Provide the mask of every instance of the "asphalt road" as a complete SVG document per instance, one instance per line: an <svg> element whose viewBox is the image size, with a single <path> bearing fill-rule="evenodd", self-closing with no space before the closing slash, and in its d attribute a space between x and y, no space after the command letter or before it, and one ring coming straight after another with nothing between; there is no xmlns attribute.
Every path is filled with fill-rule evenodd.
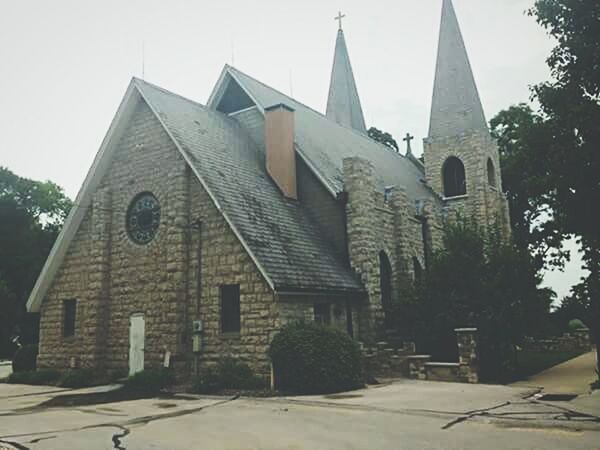
<svg viewBox="0 0 600 450"><path fill-rule="evenodd" d="M391 384L340 395L268 399L187 397L141 400L73 407L38 407L41 402L60 395L111 389L111 387L66 392L56 388L0 384L0 448L37 449L265 449L478 449L525 449L600 450L600 418L572 410L567 403L542 403L531 398L531 389L500 386L472 385L401 380Z"/></svg>

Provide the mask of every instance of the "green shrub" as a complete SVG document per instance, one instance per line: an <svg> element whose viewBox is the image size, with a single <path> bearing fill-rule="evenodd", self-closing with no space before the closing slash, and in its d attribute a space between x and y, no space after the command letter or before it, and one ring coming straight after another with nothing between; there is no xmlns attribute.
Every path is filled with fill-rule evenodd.
<svg viewBox="0 0 600 450"><path fill-rule="evenodd" d="M275 380L279 389L303 394L316 393L331 393L355 389L363 386L360 348L355 341L347 334L333 328L313 323L297 323L287 325L276 335L271 344L269 351L275 373Z"/></svg>
<svg viewBox="0 0 600 450"><path fill-rule="evenodd" d="M60 376L60 372L52 369L42 369L35 371L26 371L12 372L7 379L7 383L18 384L43 385L51 385L56 383Z"/></svg>
<svg viewBox="0 0 600 450"><path fill-rule="evenodd" d="M99 376L98 372L93 369L71 369L73 370L68 370L61 375L58 386L70 388L79 388L92 386L101 384L103 380L101 376Z"/></svg>
<svg viewBox="0 0 600 450"><path fill-rule="evenodd" d="M125 381L124 386L125 390L133 391L145 394L158 394L163 389L173 383L173 375L166 369L150 369L148 370L144 370L131 376Z"/></svg>
<svg viewBox="0 0 600 450"><path fill-rule="evenodd" d="M575 331L580 329L587 328L586 326L581 320L577 319L573 319L568 322L568 329L571 331Z"/></svg>
<svg viewBox="0 0 600 450"><path fill-rule="evenodd" d="M12 367L13 373L25 371L36 371L36 363L38 352L38 345L25 345L17 350L13 358L12 363Z"/></svg>
<svg viewBox="0 0 600 450"><path fill-rule="evenodd" d="M265 387L264 381L253 373L252 369L246 364L238 361L232 358L223 358L216 366L205 369L199 377L197 377L192 386L192 391L201 394L210 394L218 392L222 390L252 390L261 389Z"/></svg>

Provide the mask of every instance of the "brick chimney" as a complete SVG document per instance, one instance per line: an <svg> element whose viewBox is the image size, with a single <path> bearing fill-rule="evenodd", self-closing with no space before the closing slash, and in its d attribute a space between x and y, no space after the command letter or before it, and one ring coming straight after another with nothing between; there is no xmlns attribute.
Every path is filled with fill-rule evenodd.
<svg viewBox="0 0 600 450"><path fill-rule="evenodd" d="M285 104L281 103L265 108L265 131L266 163L267 171L282 192L285 197L297 200L296 169L294 139L295 139L294 122L294 109Z"/></svg>

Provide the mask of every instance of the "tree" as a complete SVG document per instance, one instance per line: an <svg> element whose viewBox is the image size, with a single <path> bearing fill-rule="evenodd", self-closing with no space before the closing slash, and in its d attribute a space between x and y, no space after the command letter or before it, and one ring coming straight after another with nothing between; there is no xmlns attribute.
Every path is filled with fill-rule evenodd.
<svg viewBox="0 0 600 450"><path fill-rule="evenodd" d="M390 133L382 131L372 126L368 131L368 136L372 139L383 144L398 153L399 149L398 145L396 141Z"/></svg>
<svg viewBox="0 0 600 450"><path fill-rule="evenodd" d="M540 156L546 147L550 144L551 134L547 129L544 118L539 114L534 112L529 105L523 103L499 112L490 122L491 131L498 144L503 175L503 190L507 196L509 203L511 225L514 243L522 250L531 252L536 269L551 266L561 266L569 255L560 247L564 237L562 231L551 218L552 214L549 205L550 200L547 180L545 162Z"/></svg>
<svg viewBox="0 0 600 450"><path fill-rule="evenodd" d="M25 342L34 340L37 333L35 322L25 314L25 303L52 246L71 207L71 202L64 194L61 188L50 182L40 182L19 177L7 169L0 166L0 243L0 355L10 356L11 345L10 339L13 334L22 334Z"/></svg>
<svg viewBox="0 0 600 450"><path fill-rule="evenodd" d="M415 339L419 351L431 354L435 359L443 361L457 361L457 350L455 328L472 326L478 328L480 341L481 373L482 379L489 381L504 381L509 379L514 369L516 346L521 343L524 336L537 333L535 327L542 324L540 318L548 314L553 292L538 287L541 279L532 263L529 253L502 239L499 229L486 233L474 223L460 218L454 223L445 226L443 247L432 256L423 285L408 288L401 301L396 307L395 322L406 339Z"/></svg>
<svg viewBox="0 0 600 450"><path fill-rule="evenodd" d="M537 0L529 12L558 42L547 61L551 70L552 80L536 85L533 92L540 104L546 128L551 138L548 145L540 151L546 170L545 176L548 189L548 205L553 213L551 218L552 224L566 235L575 235L582 247L584 262L589 275L575 292L589 305L586 321L590 326L596 343L600 344L600 228L593 218L600 202L600 97L600 3L577 0ZM597 344L598 359L600 367L600 345Z"/></svg>

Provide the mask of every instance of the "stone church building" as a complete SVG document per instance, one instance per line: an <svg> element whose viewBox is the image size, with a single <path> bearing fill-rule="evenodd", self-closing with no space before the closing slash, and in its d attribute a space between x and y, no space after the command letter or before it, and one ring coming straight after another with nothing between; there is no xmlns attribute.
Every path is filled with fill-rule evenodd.
<svg viewBox="0 0 600 450"><path fill-rule="evenodd" d="M225 66L205 106L134 77L28 301L28 311L41 313L38 367L88 367L135 372L167 363L183 376L226 356L240 358L262 374L269 373L268 345L279 328L290 321L313 320L344 329L357 340L369 343L382 338L388 306L398 298L401 286L421 277L433 248L440 244L443 220L456 210L486 226L498 220L508 230L508 205L502 192L498 149L491 138L451 0L444 0L429 135L424 141L424 164L409 151L404 156L369 138L343 32L338 30L326 115L320 113L231 66Z"/></svg>

